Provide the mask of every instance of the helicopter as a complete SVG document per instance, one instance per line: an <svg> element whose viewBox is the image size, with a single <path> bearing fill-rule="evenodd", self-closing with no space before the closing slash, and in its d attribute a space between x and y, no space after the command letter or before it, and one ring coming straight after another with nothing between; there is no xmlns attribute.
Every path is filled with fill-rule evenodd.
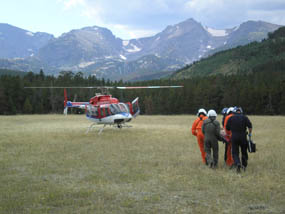
<svg viewBox="0 0 285 214"><path fill-rule="evenodd" d="M28 88L43 88L64 89L64 114L67 115L68 109L71 108L76 108L85 110L85 114L87 119L93 123L87 128L86 134L93 129L95 125L104 125L99 130L98 134L101 134L104 129L107 125L114 126L120 129L124 127L132 127L125 124L132 120L132 119L137 117L140 113L139 101L139 97L135 98L132 102L121 102L116 98L111 95L107 90L114 89L126 90L131 89L150 89L173 88L180 88L184 86L136 86L126 87L122 86L118 87L100 86L91 86L89 87L25 87ZM91 97L89 101L81 102L69 101L67 97L67 93L66 88L76 89L81 88L92 89L97 89L101 90L101 93L96 93L95 96Z"/></svg>

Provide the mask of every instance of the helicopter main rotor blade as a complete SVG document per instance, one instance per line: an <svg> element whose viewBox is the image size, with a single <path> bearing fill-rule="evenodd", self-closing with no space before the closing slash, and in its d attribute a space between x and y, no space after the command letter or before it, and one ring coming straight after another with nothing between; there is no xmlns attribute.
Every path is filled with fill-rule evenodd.
<svg viewBox="0 0 285 214"><path fill-rule="evenodd" d="M168 88L180 88L185 86L134 86L132 87L115 87L118 89L153 89Z"/></svg>
<svg viewBox="0 0 285 214"><path fill-rule="evenodd" d="M23 87L26 88L40 88L61 89L116 89L136 89L154 89L171 88L181 88L185 86L126 86L128 87L122 86L115 87L109 86L79 86L69 87L51 86L38 86L33 87Z"/></svg>
<svg viewBox="0 0 285 214"><path fill-rule="evenodd" d="M48 86L40 86L36 87L23 87L26 88L47 88L62 89L67 89L65 88L75 89L79 88L80 90L80 88L93 89L93 88L98 89L113 89L116 87L102 86L88 86L84 87L86 86L80 87L82 86L68 87L70 86L66 87Z"/></svg>

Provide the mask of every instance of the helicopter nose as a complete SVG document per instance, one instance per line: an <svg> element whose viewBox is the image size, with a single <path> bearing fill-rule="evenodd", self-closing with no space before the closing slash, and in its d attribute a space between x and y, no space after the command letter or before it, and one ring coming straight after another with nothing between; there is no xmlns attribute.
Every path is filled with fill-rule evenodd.
<svg viewBox="0 0 285 214"><path fill-rule="evenodd" d="M132 115L129 113L123 113L122 116L124 117L124 121L127 122L128 122L132 119Z"/></svg>
<svg viewBox="0 0 285 214"><path fill-rule="evenodd" d="M132 115L128 113L121 113L117 115L116 114L116 119L113 121L116 123L128 122L132 119Z"/></svg>
<svg viewBox="0 0 285 214"><path fill-rule="evenodd" d="M125 121L128 122L132 120L132 116L129 112L128 115Z"/></svg>

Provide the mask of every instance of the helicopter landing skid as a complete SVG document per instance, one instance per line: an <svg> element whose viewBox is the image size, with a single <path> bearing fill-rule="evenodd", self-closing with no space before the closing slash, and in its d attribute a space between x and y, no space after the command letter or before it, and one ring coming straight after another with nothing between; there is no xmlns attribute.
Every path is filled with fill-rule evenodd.
<svg viewBox="0 0 285 214"><path fill-rule="evenodd" d="M86 133L87 134L88 134L90 130L91 132L96 124L97 126L97 123L92 123L87 130ZM100 135L105 127L106 125L105 123L104 125L101 129L100 127L98 134Z"/></svg>
<svg viewBox="0 0 285 214"><path fill-rule="evenodd" d="M130 128L133 126L122 124L113 124L113 127L120 129L125 128ZM95 125L99 125L96 123L92 123L88 128L86 132L86 134L90 133L88 132L91 131L93 130ZM103 132L104 128L108 125L106 124L104 124L104 125L103 127L99 129L98 135L99 135ZM112 125L111 123L110 125Z"/></svg>
<svg viewBox="0 0 285 214"><path fill-rule="evenodd" d="M133 126L122 124L114 124L114 127L117 127L119 129L126 128L130 128Z"/></svg>

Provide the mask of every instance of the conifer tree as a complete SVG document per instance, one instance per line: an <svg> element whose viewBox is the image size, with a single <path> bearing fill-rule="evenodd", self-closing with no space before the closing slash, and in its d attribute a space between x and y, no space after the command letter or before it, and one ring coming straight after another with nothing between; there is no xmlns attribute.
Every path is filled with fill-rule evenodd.
<svg viewBox="0 0 285 214"><path fill-rule="evenodd" d="M31 114L33 112L33 108L28 97L27 97L24 104L23 109L23 113L27 114Z"/></svg>

